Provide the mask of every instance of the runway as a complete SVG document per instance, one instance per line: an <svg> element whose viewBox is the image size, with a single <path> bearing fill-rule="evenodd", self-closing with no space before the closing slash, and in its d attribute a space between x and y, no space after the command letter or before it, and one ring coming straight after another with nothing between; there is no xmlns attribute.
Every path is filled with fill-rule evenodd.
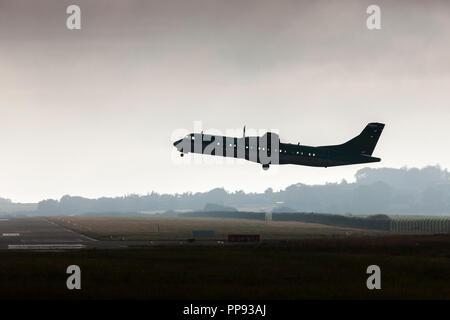
<svg viewBox="0 0 450 320"><path fill-rule="evenodd" d="M56 249L60 249L81 248L88 247L90 242L96 242L95 240L62 227L51 222L43 218L2 218L0 221L0 250L23 249L33 250Z"/></svg>
<svg viewBox="0 0 450 320"><path fill-rule="evenodd" d="M59 251L87 249L115 249L138 248L150 248L159 245L173 245L188 244L187 241L174 240L152 241L113 241L97 240L76 232L50 221L44 217L38 217L34 218L0 218L0 250L29 250L52 251ZM217 241L202 241L202 245L216 245Z"/></svg>

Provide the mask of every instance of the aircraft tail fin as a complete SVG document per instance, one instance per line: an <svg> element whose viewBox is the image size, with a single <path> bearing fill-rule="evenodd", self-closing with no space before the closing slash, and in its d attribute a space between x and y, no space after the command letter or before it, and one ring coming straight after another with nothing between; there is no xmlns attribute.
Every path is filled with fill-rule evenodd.
<svg viewBox="0 0 450 320"><path fill-rule="evenodd" d="M336 150L345 152L361 154L371 156L382 132L385 124L379 123L369 123L359 135L343 144L335 146Z"/></svg>

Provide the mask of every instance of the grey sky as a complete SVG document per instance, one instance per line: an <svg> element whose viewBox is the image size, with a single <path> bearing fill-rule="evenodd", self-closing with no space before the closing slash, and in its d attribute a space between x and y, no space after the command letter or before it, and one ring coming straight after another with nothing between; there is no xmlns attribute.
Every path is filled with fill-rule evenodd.
<svg viewBox="0 0 450 320"><path fill-rule="evenodd" d="M364 165L328 169L293 166L282 166L272 173L263 172L259 165L244 162L236 165L176 165L171 159L173 148L170 139L174 130L181 128L192 130L194 121L201 120L205 129L239 129L245 124L250 128L277 128L283 140L310 145L340 144L358 134L369 121L385 122L386 126L374 154L384 160L371 166L422 166L433 164L450 167L449 139L450 97L450 3L446 1L216 1L209 0L147 1L0 1L0 147L0 196L19 201L35 201L45 198L58 198L65 194L93 197L122 195L128 193L203 191L215 187L224 187L229 190L261 191L269 187L276 189L298 182L319 183L353 179L354 173ZM79 4L82 11L82 29L74 32L66 29L66 7L71 4ZM365 26L367 6L375 3L381 7L382 30L370 31Z"/></svg>

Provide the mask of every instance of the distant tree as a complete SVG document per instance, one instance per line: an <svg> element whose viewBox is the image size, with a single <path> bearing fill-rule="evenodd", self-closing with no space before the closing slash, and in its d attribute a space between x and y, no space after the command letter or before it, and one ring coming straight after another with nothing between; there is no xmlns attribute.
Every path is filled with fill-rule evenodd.
<svg viewBox="0 0 450 320"><path fill-rule="evenodd" d="M60 213L59 208L59 202L56 200L49 199L47 200L39 201L37 211L46 215L55 214L56 214Z"/></svg>
<svg viewBox="0 0 450 320"><path fill-rule="evenodd" d="M343 180L339 183L329 183L322 185L309 185L298 183L288 186L285 190L275 191L270 188L261 193L246 193L242 191L229 192L222 188L216 188L206 192L187 192L180 194L161 194L154 192L141 196L134 194L113 198L105 197L94 199L65 195L59 200L46 200L39 202L37 211L41 214L73 214L111 212L138 212L148 210L166 211L171 210L201 210L207 208L214 211L226 211L237 208L252 208L259 211L278 203L295 212L344 213L356 215L361 214L437 214L450 212L450 173L439 166L429 166L421 169L415 168L365 168L358 170L355 175L356 181L352 183ZM0 203L10 203L9 199L0 198Z"/></svg>
<svg viewBox="0 0 450 320"><path fill-rule="evenodd" d="M12 202L10 199L2 198L0 196L0 204L11 204Z"/></svg>

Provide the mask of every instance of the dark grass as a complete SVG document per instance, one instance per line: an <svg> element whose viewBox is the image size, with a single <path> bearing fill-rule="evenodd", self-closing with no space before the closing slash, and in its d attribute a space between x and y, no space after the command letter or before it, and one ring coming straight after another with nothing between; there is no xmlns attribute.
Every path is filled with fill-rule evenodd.
<svg viewBox="0 0 450 320"><path fill-rule="evenodd" d="M450 299L450 236L405 236L350 239L326 239L266 242L256 245L238 245L218 247L192 246L163 246L146 249L94 250L63 252L30 252L8 251L0 252L0 299L7 299L311 299ZM71 264L78 264L82 270L82 291L70 291L66 289L66 267ZM372 264L380 265L382 273L382 290L371 291L366 288L366 267Z"/></svg>

